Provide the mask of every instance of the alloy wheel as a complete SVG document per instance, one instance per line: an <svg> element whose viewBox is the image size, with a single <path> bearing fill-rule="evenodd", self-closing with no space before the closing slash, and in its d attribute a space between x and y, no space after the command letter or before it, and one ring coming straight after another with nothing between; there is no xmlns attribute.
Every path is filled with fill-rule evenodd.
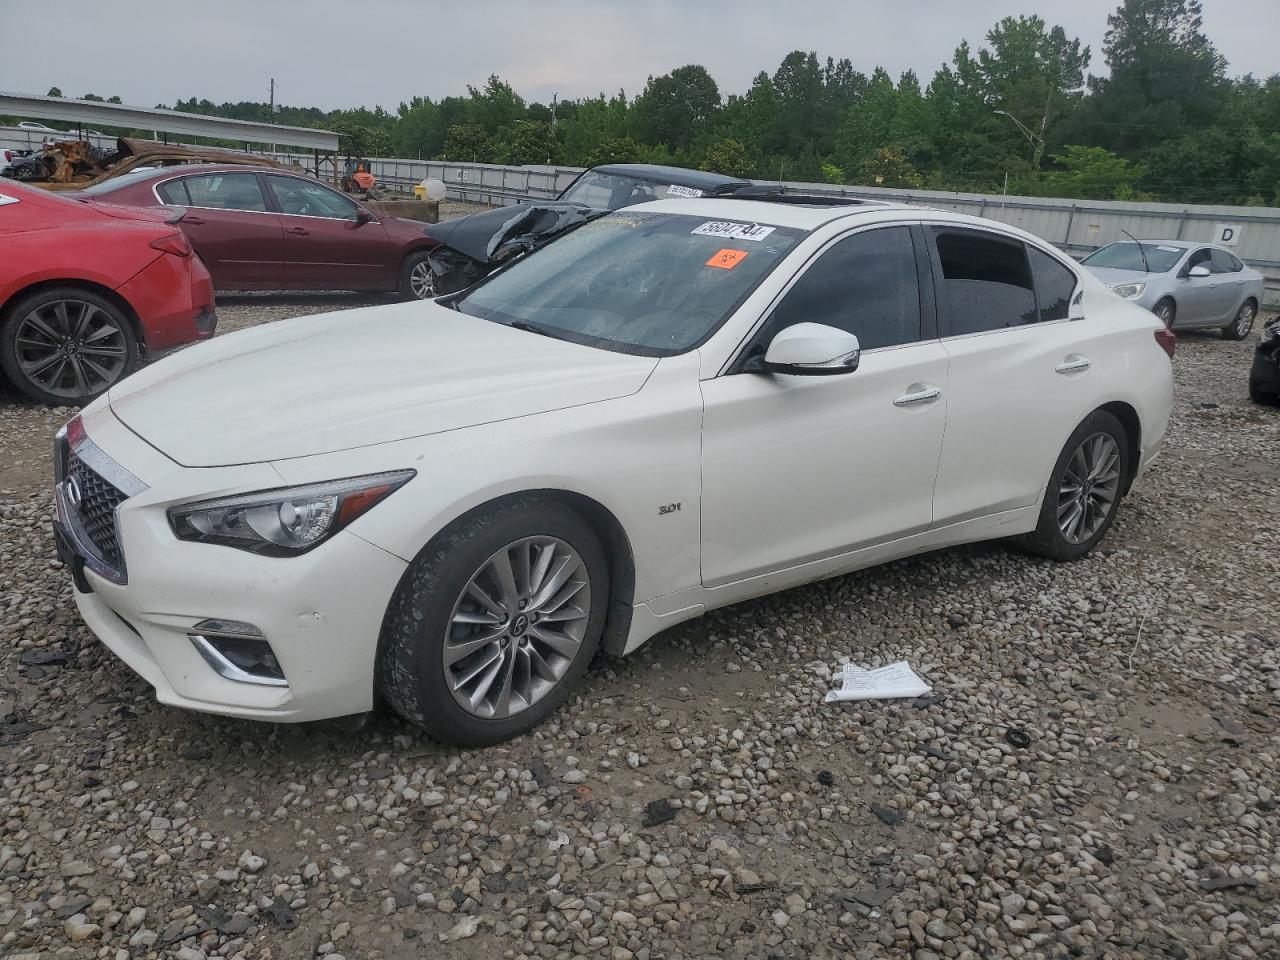
<svg viewBox="0 0 1280 960"><path fill-rule="evenodd" d="M1241 308L1237 317L1235 333L1238 339L1243 339L1248 336L1252 328L1256 313L1255 309L1252 303L1246 302Z"/></svg>
<svg viewBox="0 0 1280 960"><path fill-rule="evenodd" d="M473 575L454 604L443 647L443 667L447 685L457 703L470 714L485 719L501 719L523 712L551 692L570 669L582 647L591 611L590 577L585 564L575 549L558 538L542 536L520 539L495 552Z"/></svg>
<svg viewBox="0 0 1280 960"><path fill-rule="evenodd" d="M1089 540L1099 531L1114 508L1120 485L1120 449L1116 440L1110 433L1097 433L1085 439L1071 456L1060 485L1057 506L1058 525L1063 536L1069 543L1078 544Z"/></svg>
<svg viewBox="0 0 1280 960"><path fill-rule="evenodd" d="M26 315L17 328L16 357L19 368L32 384L50 394L69 400L83 399L100 393L122 377L128 361L128 347L125 333L116 318L96 304L78 300L59 300L41 304Z"/></svg>
<svg viewBox="0 0 1280 960"><path fill-rule="evenodd" d="M410 289L414 297L418 299L429 299L435 296L434 283L434 274L426 260L417 263L411 268L409 278Z"/></svg>
<svg viewBox="0 0 1280 960"><path fill-rule="evenodd" d="M1173 309L1171 304L1166 302L1158 305L1156 312L1157 317L1167 328L1172 326L1173 318Z"/></svg>

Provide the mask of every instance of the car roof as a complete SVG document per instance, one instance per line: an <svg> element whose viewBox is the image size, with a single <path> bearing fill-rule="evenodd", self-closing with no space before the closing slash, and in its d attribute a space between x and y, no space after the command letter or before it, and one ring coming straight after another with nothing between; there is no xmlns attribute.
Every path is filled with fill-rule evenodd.
<svg viewBox="0 0 1280 960"><path fill-rule="evenodd" d="M705 190L730 185L748 185L750 181L740 178L731 177L716 173L671 166L652 164L619 163L602 165L591 168L593 172L634 177L639 179L659 181Z"/></svg>

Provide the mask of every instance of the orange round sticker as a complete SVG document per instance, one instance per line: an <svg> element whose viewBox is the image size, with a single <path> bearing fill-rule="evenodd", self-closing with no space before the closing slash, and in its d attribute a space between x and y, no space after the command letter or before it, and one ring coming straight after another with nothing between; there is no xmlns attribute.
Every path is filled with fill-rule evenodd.
<svg viewBox="0 0 1280 960"><path fill-rule="evenodd" d="M706 266L728 270L733 268L749 255L747 251L724 248L718 251L711 258L706 261Z"/></svg>

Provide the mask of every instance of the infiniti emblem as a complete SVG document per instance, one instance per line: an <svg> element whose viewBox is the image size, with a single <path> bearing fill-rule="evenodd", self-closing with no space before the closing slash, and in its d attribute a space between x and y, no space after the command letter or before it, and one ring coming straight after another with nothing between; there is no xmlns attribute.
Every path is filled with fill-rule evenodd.
<svg viewBox="0 0 1280 960"><path fill-rule="evenodd" d="M65 480L63 485L65 501L69 511L72 513L79 513L83 498L81 489L77 478L73 474Z"/></svg>

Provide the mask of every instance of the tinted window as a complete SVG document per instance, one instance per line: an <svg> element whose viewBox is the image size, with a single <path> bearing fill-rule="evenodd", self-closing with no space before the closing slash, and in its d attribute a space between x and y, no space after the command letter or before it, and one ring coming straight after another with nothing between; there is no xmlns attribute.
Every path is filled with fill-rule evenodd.
<svg viewBox="0 0 1280 960"><path fill-rule="evenodd" d="M944 291L951 336L1012 327L1034 322L1037 318L1036 302L1024 247L1022 243L976 232L935 230L936 243L942 270Z"/></svg>
<svg viewBox="0 0 1280 960"><path fill-rule="evenodd" d="M1212 272L1218 274L1238 272L1242 266L1239 261L1230 254L1221 250L1215 249L1211 251L1211 266Z"/></svg>
<svg viewBox="0 0 1280 960"><path fill-rule="evenodd" d="M162 201L167 204L180 205L186 205L191 204L185 185L181 179L177 179L157 185L156 190Z"/></svg>
<svg viewBox="0 0 1280 960"><path fill-rule="evenodd" d="M1161 273L1170 271L1184 254L1184 248L1160 244L1157 240L1139 244L1133 241L1123 241L1110 244L1085 257L1082 262L1088 266Z"/></svg>
<svg viewBox="0 0 1280 960"><path fill-rule="evenodd" d="M1030 246L1028 252L1039 303L1039 320L1044 321L1064 319L1068 316L1070 301L1076 285L1076 276L1060 262Z"/></svg>
<svg viewBox="0 0 1280 960"><path fill-rule="evenodd" d="M779 331L791 325L804 322L822 323L854 333L864 350L916 341L920 336L920 301L914 253L909 227L891 227L857 234L837 242L802 274L773 313L761 342L766 343Z"/></svg>
<svg viewBox="0 0 1280 960"><path fill-rule="evenodd" d="M1207 248L1202 248L1192 253L1184 266L1184 270L1189 271L1190 268L1201 265L1211 268L1211 251Z"/></svg>
<svg viewBox="0 0 1280 960"><path fill-rule="evenodd" d="M267 207L256 175L249 173L231 173L188 177L184 179L191 205L207 208L254 211L266 211Z"/></svg>
<svg viewBox="0 0 1280 960"><path fill-rule="evenodd" d="M359 209L354 202L336 192L316 183L296 178L269 174L267 179L282 213L324 218L354 220Z"/></svg>

